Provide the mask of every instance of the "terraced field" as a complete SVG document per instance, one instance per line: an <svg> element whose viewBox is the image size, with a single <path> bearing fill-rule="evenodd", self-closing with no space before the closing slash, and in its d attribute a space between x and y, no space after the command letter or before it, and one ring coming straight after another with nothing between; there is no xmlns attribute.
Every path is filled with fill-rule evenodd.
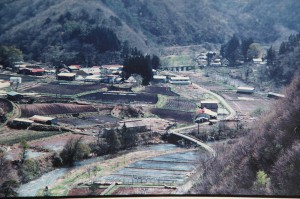
<svg viewBox="0 0 300 199"><path fill-rule="evenodd" d="M21 117L30 117L34 115L49 115L62 114L73 113L92 112L97 112L97 109L95 108L91 105L80 105L76 104L58 103L43 103L39 104L38 103L34 104L26 104L20 105L21 113Z"/></svg>
<svg viewBox="0 0 300 199"><path fill-rule="evenodd" d="M63 84L55 82L51 82L53 83L45 84L40 84L34 87L23 90L27 92L46 93L50 94L67 95L74 95L85 92L95 90L96 90L107 87L103 84L92 84L88 83L82 84Z"/></svg>
<svg viewBox="0 0 300 199"><path fill-rule="evenodd" d="M168 98L166 104L162 107L165 109L177 110L186 111L191 111L195 110L197 106L196 105L195 103L187 99L177 98Z"/></svg>

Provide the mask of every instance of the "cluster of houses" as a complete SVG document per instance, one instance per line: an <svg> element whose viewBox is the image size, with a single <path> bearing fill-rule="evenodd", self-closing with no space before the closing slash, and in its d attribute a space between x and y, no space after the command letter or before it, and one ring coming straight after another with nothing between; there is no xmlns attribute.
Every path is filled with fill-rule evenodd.
<svg viewBox="0 0 300 199"><path fill-rule="evenodd" d="M44 68L42 64L32 64L21 62L16 62L11 70L18 73L18 74L29 75L41 76L46 75L56 75L57 80L73 81L75 80L93 82L114 83L118 83L122 80L121 76L123 67L122 65L110 65L94 66L90 68L84 68L79 65L72 65L66 66L59 70L51 69L48 70Z"/></svg>

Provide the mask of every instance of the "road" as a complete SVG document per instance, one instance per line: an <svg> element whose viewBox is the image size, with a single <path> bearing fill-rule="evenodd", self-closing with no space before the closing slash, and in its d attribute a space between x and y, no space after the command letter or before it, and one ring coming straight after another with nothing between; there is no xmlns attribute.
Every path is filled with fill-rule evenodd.
<svg viewBox="0 0 300 199"><path fill-rule="evenodd" d="M201 141L186 135L184 135L184 134L172 131L171 130L171 134L173 134L186 139L191 141L195 143L203 148L209 152L212 156L213 157L217 156L216 155L216 153L214 149L203 142Z"/></svg>

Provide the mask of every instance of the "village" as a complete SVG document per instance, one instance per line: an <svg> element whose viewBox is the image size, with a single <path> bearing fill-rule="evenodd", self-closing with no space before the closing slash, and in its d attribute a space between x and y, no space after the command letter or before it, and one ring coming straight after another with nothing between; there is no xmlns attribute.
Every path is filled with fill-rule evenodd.
<svg viewBox="0 0 300 199"><path fill-rule="evenodd" d="M125 126L139 134L139 145L153 146L170 142L182 146L199 146L207 151L211 156L215 153L208 143L230 140L242 136L242 130L255 123L255 118L277 98L285 97L276 93L270 93L257 92L254 87L250 87L233 80L224 82L216 73L208 75L201 68L207 65L207 53L202 53L197 57L198 64L197 68L190 66L176 66L153 70L153 78L149 86L141 86L140 76L133 75L127 79L122 77L123 65L108 65L85 67L74 65L65 66L58 70L54 67L49 67L42 64L34 64L18 62L11 68L3 69L0 74L1 82L1 109L5 116L0 131L1 136L0 140L1 148L7 152L9 159L13 162L19 162L21 149L19 144L22 140L26 140L30 146L27 152L27 159L42 159L54 153L59 153L70 138L82 137L84 143L91 144L103 139L103 134L114 128L121 129ZM120 186L117 184L145 184L144 189L153 190L148 193L154 193L156 189L147 187L150 184L161 185L157 188L169 194L178 191L179 181L162 179L158 180L153 177L145 177L145 182L133 179L141 179L142 177L129 179L117 180L109 175L101 178L98 176L93 178L92 183L97 182L102 194L117 194L111 190L111 185ZM63 193L67 195L81 195L90 186L91 181L90 177L84 180L80 178L62 189L55 190L60 184L52 186L52 193ZM159 156L162 152L152 151L153 156L138 155L136 161L133 157L127 163ZM217 57L211 61L211 67L221 67L224 63ZM162 137L173 134L177 139L164 140ZM129 192L123 185L120 195ZM166 154L180 151L171 148ZM119 163L113 166L113 172L120 166ZM72 191L65 192L69 186L73 187ZM189 176L193 170L189 170L184 175ZM253 60L260 64L265 64L260 60ZM184 147L181 151L189 150ZM166 189L165 184L171 185Z"/></svg>

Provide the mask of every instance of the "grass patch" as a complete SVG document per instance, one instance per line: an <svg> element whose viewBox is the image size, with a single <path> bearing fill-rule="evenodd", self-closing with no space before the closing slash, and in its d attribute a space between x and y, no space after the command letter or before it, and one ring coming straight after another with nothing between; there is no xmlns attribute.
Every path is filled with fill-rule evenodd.
<svg viewBox="0 0 300 199"><path fill-rule="evenodd" d="M33 131L31 132L20 134L15 135L11 137L1 137L0 140L0 144L14 144L19 143L23 140L30 141L52 136L62 134L68 132L50 131L52 132L44 131Z"/></svg>
<svg viewBox="0 0 300 199"><path fill-rule="evenodd" d="M164 95L159 94L157 95L158 99L158 102L157 100L156 106L157 108L161 108L166 104L168 97Z"/></svg>

